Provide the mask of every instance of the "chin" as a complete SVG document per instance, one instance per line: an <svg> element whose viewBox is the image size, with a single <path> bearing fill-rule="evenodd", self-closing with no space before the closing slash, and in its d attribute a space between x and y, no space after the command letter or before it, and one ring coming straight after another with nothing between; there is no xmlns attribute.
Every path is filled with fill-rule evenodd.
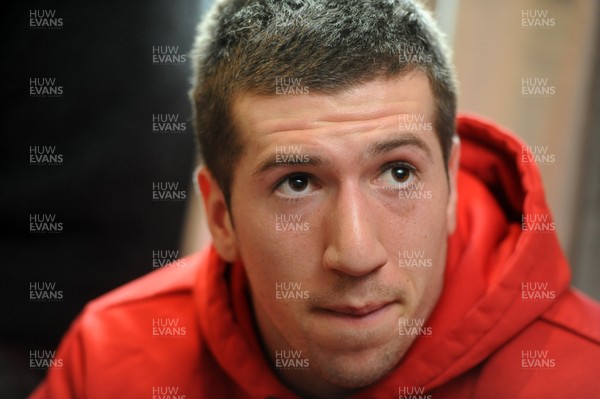
<svg viewBox="0 0 600 399"><path fill-rule="evenodd" d="M374 349L364 354L353 354L346 356L331 356L323 357L320 362L314 365L317 373L321 375L324 379L337 386L349 389L356 389L366 387L376 382L384 377L394 369L401 359L405 352L401 347L391 347L387 346L383 348Z"/></svg>

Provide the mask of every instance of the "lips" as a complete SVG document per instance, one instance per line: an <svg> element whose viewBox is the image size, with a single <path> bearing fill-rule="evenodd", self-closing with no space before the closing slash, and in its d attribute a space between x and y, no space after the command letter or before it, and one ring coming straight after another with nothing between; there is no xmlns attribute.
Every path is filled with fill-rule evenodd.
<svg viewBox="0 0 600 399"><path fill-rule="evenodd" d="M377 303L374 303L357 306L345 305L334 305L322 307L321 309L326 312L330 312L342 316L356 317L358 318L367 316L376 312L388 306L392 302L381 302Z"/></svg>

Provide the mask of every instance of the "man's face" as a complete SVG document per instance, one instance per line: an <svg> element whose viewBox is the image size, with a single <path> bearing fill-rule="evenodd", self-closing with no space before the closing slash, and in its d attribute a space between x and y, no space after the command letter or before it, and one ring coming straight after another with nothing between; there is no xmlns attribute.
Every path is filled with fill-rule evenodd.
<svg viewBox="0 0 600 399"><path fill-rule="evenodd" d="M434 101L426 75L417 72L389 80L377 80L334 95L307 94L260 96L245 94L234 99L233 110L244 151L234 170L231 203L235 247L245 266L250 284L254 311L263 342L271 360L293 351L309 366L305 372L336 387L355 388L371 384L394 368L417 336L402 325L425 321L434 307L442 289L447 237L454 223L454 202L450 200L450 189L439 142L434 131Z"/></svg>

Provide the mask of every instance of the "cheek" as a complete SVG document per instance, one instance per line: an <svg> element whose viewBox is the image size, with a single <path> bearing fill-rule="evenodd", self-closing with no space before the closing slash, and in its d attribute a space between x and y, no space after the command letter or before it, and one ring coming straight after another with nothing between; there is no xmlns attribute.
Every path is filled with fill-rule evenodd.
<svg viewBox="0 0 600 399"><path fill-rule="evenodd" d="M410 200L401 200L376 215L381 239L387 241L387 249L396 249L393 253L397 257L399 251L405 250L410 251L426 251L426 255L430 257L437 256L440 246L447 240L446 227L446 208L447 198L430 198L432 199Z"/></svg>
<svg viewBox="0 0 600 399"><path fill-rule="evenodd" d="M238 245L246 271L254 303L254 309L257 318L262 318L265 325L261 326L270 330L269 334L280 334L289 342L297 342L302 339L304 328L306 300L287 300L290 294L300 294L312 292L309 282L310 270L315 268L313 259L307 255L308 249L301 241L309 237L310 230L304 233L287 231L278 230L276 223L290 223L288 222L276 222L273 212L266 212L259 218L255 212L252 221L248 220L238 232Z"/></svg>
<svg viewBox="0 0 600 399"><path fill-rule="evenodd" d="M319 265L319 255L313 250L319 246L313 243L319 239L317 225L304 214L288 212L280 212L264 207L257 207L253 209L240 209L239 224L236 217L236 237L240 253L243 260L250 283L256 295L261 297L266 305L275 298L276 285L282 283L307 285L310 275Z"/></svg>
<svg viewBox="0 0 600 399"><path fill-rule="evenodd" d="M446 207L447 199L444 195L436 198L434 192L431 199L413 200L406 200L397 204L378 216L379 229L382 233L381 239L393 264L391 269L412 286L416 306L423 306L430 296L436 296L440 289L445 266L447 233L446 228Z"/></svg>
<svg viewBox="0 0 600 399"><path fill-rule="evenodd" d="M442 284L445 266L447 241L446 214L446 199L432 201L427 208L427 213L422 217L423 222L419 228L420 232L419 236L421 243L415 243L415 246L420 245L425 260L421 263L425 266L416 270L420 273L415 278L416 289L421 293L421 308L428 309L434 304L442 288Z"/></svg>

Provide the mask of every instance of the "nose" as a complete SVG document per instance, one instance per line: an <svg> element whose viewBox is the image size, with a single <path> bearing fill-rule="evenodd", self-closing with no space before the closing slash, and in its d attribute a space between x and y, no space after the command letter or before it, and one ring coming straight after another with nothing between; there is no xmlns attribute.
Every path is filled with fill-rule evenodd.
<svg viewBox="0 0 600 399"><path fill-rule="evenodd" d="M379 239L376 222L376 215L369 214L376 209L369 209L368 201L358 184L349 183L339 189L331 210L326 217L326 229L327 245L323 257L323 266L328 269L349 275L358 277L369 274L385 265L388 259L386 251Z"/></svg>

